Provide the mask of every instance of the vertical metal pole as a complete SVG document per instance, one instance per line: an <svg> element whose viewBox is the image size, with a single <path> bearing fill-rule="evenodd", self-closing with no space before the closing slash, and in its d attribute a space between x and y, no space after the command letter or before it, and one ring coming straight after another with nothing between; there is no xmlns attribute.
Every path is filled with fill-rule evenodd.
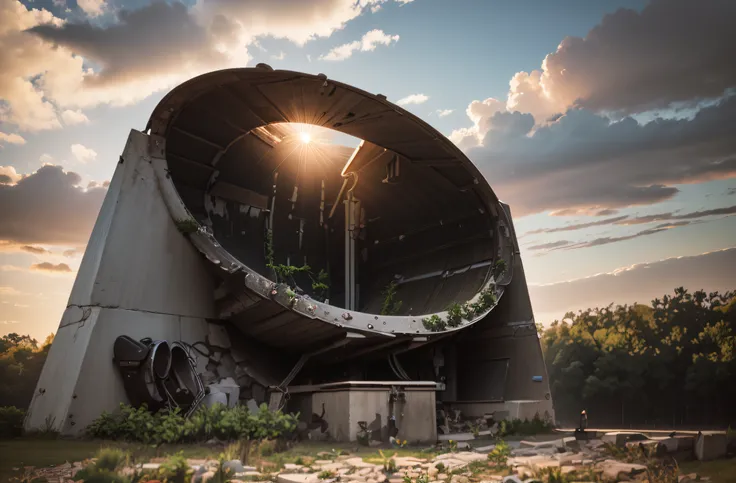
<svg viewBox="0 0 736 483"><path fill-rule="evenodd" d="M345 308L349 310L355 310L355 240L353 236L356 224L354 207L355 203L352 191L348 191L347 197L344 202L345 204Z"/></svg>

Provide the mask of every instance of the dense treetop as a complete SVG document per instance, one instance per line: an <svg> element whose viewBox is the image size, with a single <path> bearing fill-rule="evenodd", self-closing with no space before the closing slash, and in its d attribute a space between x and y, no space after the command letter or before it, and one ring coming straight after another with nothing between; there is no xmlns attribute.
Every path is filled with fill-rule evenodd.
<svg viewBox="0 0 736 483"><path fill-rule="evenodd" d="M705 425L724 426L736 420L736 293L706 293L702 291L690 293L683 288L676 288L673 294L652 301L650 306L638 304L613 306L569 313L541 333L541 337L558 421L576 424L581 409L587 409L590 427L644 425L672 426Z"/></svg>

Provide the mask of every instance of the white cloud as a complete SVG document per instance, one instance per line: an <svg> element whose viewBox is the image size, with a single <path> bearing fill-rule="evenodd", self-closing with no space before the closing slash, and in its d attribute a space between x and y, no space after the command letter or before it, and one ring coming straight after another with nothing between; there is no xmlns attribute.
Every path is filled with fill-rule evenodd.
<svg viewBox="0 0 736 483"><path fill-rule="evenodd" d="M341 61L351 57L354 52L359 51L373 51L379 45L388 45L399 40L399 35L389 35L378 29L374 29L364 34L361 40L357 40L334 48L324 55L319 57L321 60L334 61Z"/></svg>
<svg viewBox="0 0 736 483"><path fill-rule="evenodd" d="M116 21L100 25L87 22L69 23L46 10L27 7L18 0L0 0L0 122L14 126L21 132L61 128L60 113L102 105L123 106L135 103L158 91L168 89L194 76L219 69L246 66L251 59L248 49L259 37L268 36L287 39L299 45L320 37L327 37L371 7L387 0L245 0L234 2L227 0L200 0L190 8L178 2L153 2L133 11L123 8L116 12ZM101 0L81 0L79 6L91 16L106 10Z"/></svg>
<svg viewBox="0 0 736 483"><path fill-rule="evenodd" d="M13 166L0 166L0 184L14 184L23 177L17 172Z"/></svg>
<svg viewBox="0 0 736 483"><path fill-rule="evenodd" d="M65 110L61 113L61 117L65 125L72 126L70 125L85 124L89 123L89 120L85 114L80 110Z"/></svg>
<svg viewBox="0 0 736 483"><path fill-rule="evenodd" d="M515 74L510 81L506 101L490 99L473 102L468 110L469 114L474 104L491 102L498 111L531 113L537 126L543 125L572 108L586 108L593 111L624 115L682 106L693 107L703 100L719 98L736 85L736 71L732 67L736 34L729 19L736 17L736 3L718 0L703 0L699 2L684 2L664 0L653 0L640 11L621 9L605 17L584 37L565 37L556 50L546 56L539 69ZM478 145L487 130L474 121L474 126L456 130L450 138L462 148ZM682 35L685 31L694 33L698 41Z"/></svg>
<svg viewBox="0 0 736 483"><path fill-rule="evenodd" d="M8 134L0 131L0 147L3 143L12 144L19 144L21 145L26 143L26 140L21 136L17 134L13 133Z"/></svg>
<svg viewBox="0 0 736 483"><path fill-rule="evenodd" d="M39 161L43 164L51 164L54 159L51 155L44 153L46 154L42 154L39 158Z"/></svg>
<svg viewBox="0 0 736 483"><path fill-rule="evenodd" d="M275 60L283 60L286 56L286 54L282 51L280 51L278 55L272 55L271 58Z"/></svg>
<svg viewBox="0 0 736 483"><path fill-rule="evenodd" d="M439 117L445 117L453 113L454 111L455 110L449 109L445 109L443 110L441 109L436 111Z"/></svg>
<svg viewBox="0 0 736 483"><path fill-rule="evenodd" d="M72 144L71 147L71 152L79 162L84 163L90 162L96 160L97 154L95 151L80 144Z"/></svg>
<svg viewBox="0 0 736 483"><path fill-rule="evenodd" d="M417 104L421 104L427 101L430 98L424 94L412 94L401 99L396 102L396 104L401 105Z"/></svg>
<svg viewBox="0 0 736 483"><path fill-rule="evenodd" d="M77 0L77 4L82 11L90 17L95 17L99 16L103 14L106 6L105 0Z"/></svg>

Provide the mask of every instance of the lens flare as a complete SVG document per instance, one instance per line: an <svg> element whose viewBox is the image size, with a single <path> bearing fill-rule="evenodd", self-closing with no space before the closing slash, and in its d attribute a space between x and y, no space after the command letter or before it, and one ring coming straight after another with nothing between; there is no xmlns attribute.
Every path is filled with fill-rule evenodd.
<svg viewBox="0 0 736 483"><path fill-rule="evenodd" d="M299 135L300 141L304 144L309 144L312 140L312 138L310 134L306 132L300 132Z"/></svg>

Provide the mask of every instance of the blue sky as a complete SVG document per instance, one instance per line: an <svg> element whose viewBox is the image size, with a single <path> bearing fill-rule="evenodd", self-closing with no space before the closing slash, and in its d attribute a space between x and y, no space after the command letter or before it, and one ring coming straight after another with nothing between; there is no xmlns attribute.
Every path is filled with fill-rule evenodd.
<svg viewBox="0 0 736 483"><path fill-rule="evenodd" d="M633 1L309 0L247 0L233 7L222 0L202 0L201 5L188 4L181 15L202 27L202 53L182 57L196 72L241 65L231 57L247 48L248 67L264 61L275 68L322 74L398 101L414 94L428 97L423 103L403 105L455 141L482 170L493 187L512 208L530 283L535 287L588 277L634 265L726 249L735 245L736 231L734 162L736 147L726 134L734 122L731 94L736 82L726 65L732 61L734 7L726 2L707 0L699 9L676 1ZM21 233L14 227L32 225L53 207L44 207L45 192L38 192L34 211L18 202L23 181L48 162L80 176L63 193L96 203L104 196L103 188L87 189L89 181L109 181L130 129L143 129L151 110L170 87L160 79L165 75L187 79L175 62L165 62L185 39L195 51L198 32L171 20L151 37L150 45L129 59L116 50L147 40L144 23L118 35L116 27L132 20L124 11L156 14L147 1L82 0L26 1L0 0L0 64L8 66L0 78L0 170L0 201L7 229L0 231L0 333L27 330L39 337L55 329L67 297L93 217L62 210L80 224L78 239L51 239L41 222ZM383 40L340 61L319 59L334 48L355 42L376 29ZM689 281L685 272L680 280L663 279L642 294L641 302ZM629 225L603 220L667 213L669 218ZM228 31L209 26L207 12L221 13L236 26ZM535 305L539 321L548 322L562 313ZM229 61L211 60L216 43L225 44ZM83 82L73 56L82 56L89 78ZM598 222L587 229L526 233ZM631 302L629 295L610 293L609 302ZM30 86L46 104L35 102L20 86ZM691 36L681 41L673 34L687 26ZM717 214L688 215L718 208L727 209ZM736 288L734 276L727 286L701 287L711 289ZM137 88L142 99L124 101ZM45 262L65 270L37 268ZM584 308L587 299L569 309ZM623 8L630 11L603 18ZM61 252L78 249L71 257Z"/></svg>

